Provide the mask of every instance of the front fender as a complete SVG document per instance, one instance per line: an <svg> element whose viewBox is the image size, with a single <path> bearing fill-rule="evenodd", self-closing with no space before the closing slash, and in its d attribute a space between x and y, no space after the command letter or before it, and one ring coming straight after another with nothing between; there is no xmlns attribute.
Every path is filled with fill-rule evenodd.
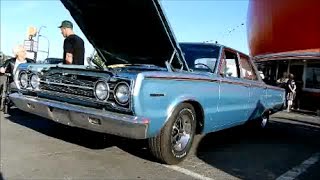
<svg viewBox="0 0 320 180"><path fill-rule="evenodd" d="M180 104L186 102L194 102L199 103L197 99L195 99L197 98L191 95L183 95L185 96L181 96L174 99L169 105L167 109L166 114L167 117L163 124L163 126L166 124L176 107Z"/></svg>
<svg viewBox="0 0 320 180"><path fill-rule="evenodd" d="M179 96L173 99L169 97L169 101L165 98L152 101L146 102L144 100L144 105L137 105L140 107L135 109L139 109L141 110L139 112L135 111L137 116L141 116L148 117L151 123L150 124L148 134L151 138L157 135L165 125L168 121L176 107L180 104L184 102L197 102L198 104L196 97L195 97L191 95L182 95L184 96ZM137 104L135 104L136 108ZM154 102L157 101L157 103Z"/></svg>
<svg viewBox="0 0 320 180"><path fill-rule="evenodd" d="M143 75L139 74L135 82L135 86L133 90L132 102L133 104L133 110L136 116L140 116L147 117L150 121L150 126L148 131L149 136L152 137L156 135L160 132L161 128L165 125L175 108L179 104L187 101L191 101L201 105L203 112L211 113L215 113L217 109L218 89L218 84L213 82L203 81L183 80L178 80L166 78L145 78ZM207 120L207 116L203 115Z"/></svg>

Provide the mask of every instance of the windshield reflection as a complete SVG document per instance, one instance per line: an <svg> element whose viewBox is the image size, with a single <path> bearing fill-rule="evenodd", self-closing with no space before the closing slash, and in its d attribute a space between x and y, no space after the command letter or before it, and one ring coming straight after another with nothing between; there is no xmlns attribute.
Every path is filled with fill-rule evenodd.
<svg viewBox="0 0 320 180"><path fill-rule="evenodd" d="M184 55L184 57L190 69L194 71L201 71L212 72L215 70L216 66L216 61L218 60L220 49L220 47L212 44L198 44L184 43L180 43L180 46L182 51Z"/></svg>

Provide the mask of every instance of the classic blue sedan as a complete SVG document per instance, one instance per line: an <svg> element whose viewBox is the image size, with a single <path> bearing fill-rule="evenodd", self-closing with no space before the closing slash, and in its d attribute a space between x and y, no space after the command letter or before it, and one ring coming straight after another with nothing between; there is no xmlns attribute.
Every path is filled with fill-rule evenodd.
<svg viewBox="0 0 320 180"><path fill-rule="evenodd" d="M182 161L188 155L195 135L218 131L251 122L257 127L265 127L269 119L269 115L282 109L285 98L284 90L276 87L266 85L261 79L254 64L247 55L230 48L217 44L193 43L177 43L173 33L158 1L154 0L146 1L112 1L105 2L94 0L61 0L106 64L107 68L98 66L86 66L43 64L21 64L18 68L15 81L19 89L18 93L10 94L10 100L21 110L47 118L62 124L135 139L147 139L152 154L164 163L171 164L176 164ZM105 28L96 26L96 22L105 22L109 24ZM119 13L123 16L114 16Z"/></svg>

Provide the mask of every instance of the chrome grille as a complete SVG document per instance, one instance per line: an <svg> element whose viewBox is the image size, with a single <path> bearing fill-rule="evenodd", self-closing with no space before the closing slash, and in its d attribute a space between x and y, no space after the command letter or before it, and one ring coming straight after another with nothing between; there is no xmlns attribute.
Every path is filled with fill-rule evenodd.
<svg viewBox="0 0 320 180"><path fill-rule="evenodd" d="M92 89L83 89L75 87L70 87L58 85L50 84L41 84L40 87L41 89L49 91L59 92L63 93L76 95L90 97L94 98L94 94Z"/></svg>
<svg viewBox="0 0 320 180"><path fill-rule="evenodd" d="M70 74L66 75L62 75L61 73L57 73L55 74L49 75L41 77L40 84L40 89L48 91L60 92L61 93L69 94L87 97L94 98L94 84L97 79L98 78L83 76Z"/></svg>
<svg viewBox="0 0 320 180"><path fill-rule="evenodd" d="M70 75L63 75L59 73L60 74L55 74L48 76L43 77L46 79L41 79L49 82L65 84L68 84L80 86L87 87L93 87L94 85L95 79L94 77L93 81L94 80L93 82L92 79L91 77L88 77L76 75L68 74ZM91 78L91 80L86 80L89 79ZM86 78L88 79L83 79Z"/></svg>

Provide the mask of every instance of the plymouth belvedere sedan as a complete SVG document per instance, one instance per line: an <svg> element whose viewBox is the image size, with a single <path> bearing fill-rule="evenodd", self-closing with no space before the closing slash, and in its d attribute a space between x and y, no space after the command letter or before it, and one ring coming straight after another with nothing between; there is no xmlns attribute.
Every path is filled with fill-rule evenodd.
<svg viewBox="0 0 320 180"><path fill-rule="evenodd" d="M161 161L168 164L176 164L182 161L188 155L195 135L208 133L244 124L249 122L258 128L264 127L268 124L269 115L278 111L282 108L285 98L283 89L266 85L261 79L255 66L247 55L219 44L191 43L177 43L159 2L155 0L143 1L112 1L105 2L94 0L61 0L105 63L105 67L47 64L20 64L15 81L19 89L18 93L11 94L10 98L18 109L67 125L134 139L148 139L151 153ZM97 27L97 22L106 23L105 27Z"/></svg>

